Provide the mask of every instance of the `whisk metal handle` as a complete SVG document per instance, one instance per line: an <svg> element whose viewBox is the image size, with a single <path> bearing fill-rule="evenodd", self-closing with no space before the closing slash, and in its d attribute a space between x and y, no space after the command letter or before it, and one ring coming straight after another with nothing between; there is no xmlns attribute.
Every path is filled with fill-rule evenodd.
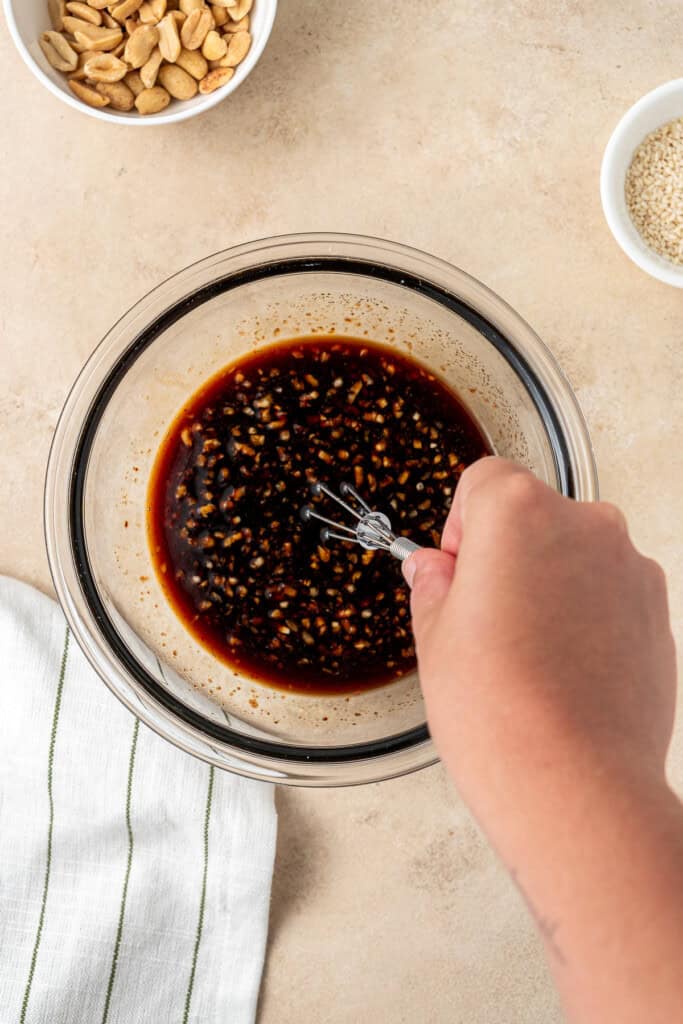
<svg viewBox="0 0 683 1024"><path fill-rule="evenodd" d="M391 544L388 550L391 554L402 562L411 554L416 551L420 550L420 546L413 541L406 537L397 537Z"/></svg>

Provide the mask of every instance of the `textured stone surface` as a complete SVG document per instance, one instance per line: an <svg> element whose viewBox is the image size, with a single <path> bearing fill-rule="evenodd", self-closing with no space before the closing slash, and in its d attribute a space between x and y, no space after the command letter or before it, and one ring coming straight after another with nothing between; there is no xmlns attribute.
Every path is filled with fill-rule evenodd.
<svg viewBox="0 0 683 1024"><path fill-rule="evenodd" d="M680 511L683 499L681 293L646 277L616 247L602 218L597 187L602 148L621 113L645 91L680 74L683 9L675 0L533 2L398 4L285 0L263 60L241 90L206 116L176 126L140 131L100 124L60 104L25 69L5 32L0 35L4 156L0 187L0 258L2 265L0 435L1 569L50 590L41 526L42 480L51 434L70 383L102 334L148 287L209 252L256 237L290 231L330 229L380 235L419 246L462 266L494 288L531 322L559 359L579 395L595 445L603 495L625 508L636 541L668 569L676 634L682 634L683 580ZM551 1024L560 1018L533 927L520 900L439 768L402 780L350 791L279 793L281 831L273 897L272 931L260 1013L262 1024L377 1022ZM671 772L683 789L683 727L678 727Z"/></svg>

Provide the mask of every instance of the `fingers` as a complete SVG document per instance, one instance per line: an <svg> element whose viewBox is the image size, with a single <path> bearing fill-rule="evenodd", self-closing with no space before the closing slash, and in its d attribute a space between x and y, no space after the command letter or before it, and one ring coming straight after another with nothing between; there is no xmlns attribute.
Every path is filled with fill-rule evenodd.
<svg viewBox="0 0 683 1024"><path fill-rule="evenodd" d="M410 556L402 565L404 575L411 588L411 609L413 628L417 645L442 606L449 592L455 569L455 559L444 552L433 549L421 549Z"/></svg>
<svg viewBox="0 0 683 1024"><path fill-rule="evenodd" d="M461 539L463 527L467 514L467 507L473 493L485 484L497 479L505 479L512 475L527 473L524 469L506 460L495 457L486 457L464 471L456 490L456 495L442 537L442 550L420 549L402 563L403 574L411 589L411 610L414 636L418 645L439 612L450 591L456 564L455 558Z"/></svg>
<svg viewBox="0 0 683 1024"><path fill-rule="evenodd" d="M460 546L469 501L473 493L484 486L520 473L529 473L524 468L508 460L493 455L476 461L464 471L458 483L452 505L442 535L441 550L455 556Z"/></svg>

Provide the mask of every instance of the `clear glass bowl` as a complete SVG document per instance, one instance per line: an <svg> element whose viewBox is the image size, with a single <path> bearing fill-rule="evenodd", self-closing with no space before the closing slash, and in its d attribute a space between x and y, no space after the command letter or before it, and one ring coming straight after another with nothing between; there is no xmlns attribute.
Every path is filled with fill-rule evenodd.
<svg viewBox="0 0 683 1024"><path fill-rule="evenodd" d="M389 778L433 763L436 759L426 726L417 674L390 685L350 697L287 694L237 675L196 643L170 609L155 578L146 540L147 483L160 440L186 398L219 369L258 346L303 335L336 333L388 342L427 364L461 395L497 453L520 461L561 493L583 501L597 498L596 472L586 427L573 393L547 348L512 309L476 280L444 262L398 244L356 236L315 234L266 239L216 254L175 275L142 299L112 328L90 358L71 391L55 432L46 479L45 520L48 554L56 590L77 641L102 679L132 712L175 745L222 768L258 778L298 785L347 785Z"/></svg>

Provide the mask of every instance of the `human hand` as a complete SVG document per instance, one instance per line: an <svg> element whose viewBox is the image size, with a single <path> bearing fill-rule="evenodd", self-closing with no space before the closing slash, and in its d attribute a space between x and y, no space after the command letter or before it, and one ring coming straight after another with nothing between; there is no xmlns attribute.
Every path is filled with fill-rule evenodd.
<svg viewBox="0 0 683 1024"><path fill-rule="evenodd" d="M467 469L461 478L444 532L441 551L419 550L403 564L412 587L411 603L420 677L433 739L455 782L495 842L504 845L506 822L514 805L516 822L528 818L538 778L576 781L580 762L588 772L629 778L664 778L664 762L672 728L675 694L675 652L669 622L664 574L658 565L635 551L620 511L605 503L580 504L562 497L525 470L500 458L485 458Z"/></svg>

